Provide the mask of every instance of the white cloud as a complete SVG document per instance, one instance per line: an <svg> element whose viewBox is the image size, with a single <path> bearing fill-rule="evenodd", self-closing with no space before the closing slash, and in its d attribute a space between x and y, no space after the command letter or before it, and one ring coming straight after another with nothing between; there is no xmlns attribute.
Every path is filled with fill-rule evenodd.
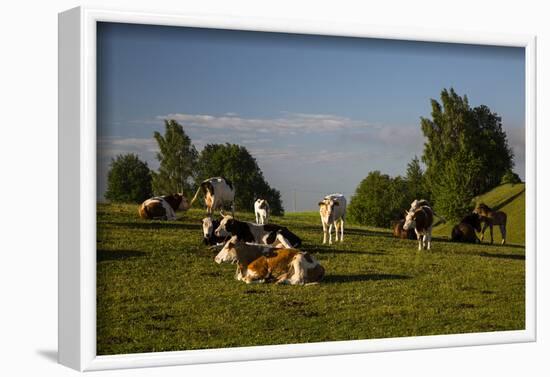
<svg viewBox="0 0 550 377"><path fill-rule="evenodd" d="M368 126L367 122L357 121L345 117L327 114L312 114L283 112L281 116L273 119L263 118L246 118L240 117L233 113L227 113L222 116L217 116L202 114L196 114L174 113L156 116L157 119L173 119L184 124L186 127L231 131L285 134L291 135L299 133L324 132L334 132L361 126Z"/></svg>

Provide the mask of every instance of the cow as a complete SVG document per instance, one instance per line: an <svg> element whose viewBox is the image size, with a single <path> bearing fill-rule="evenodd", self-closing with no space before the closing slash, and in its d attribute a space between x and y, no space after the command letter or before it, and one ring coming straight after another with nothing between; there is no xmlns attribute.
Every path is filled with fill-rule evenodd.
<svg viewBox="0 0 550 377"><path fill-rule="evenodd" d="M486 228L489 227L490 230L491 244L493 243L493 225L498 225L500 229L502 240L501 244L504 245L506 241L506 232L507 216L505 212L493 210L484 203L479 203L474 210L474 213L478 214L482 223L483 221L483 226L481 230L481 241L483 241Z"/></svg>
<svg viewBox="0 0 550 377"><path fill-rule="evenodd" d="M286 228L275 224L267 224L261 225L248 222L244 222L236 220L230 215L222 215L223 217L215 233L216 236L221 236L226 232L237 237L238 240L246 242L267 245L281 246L287 248L295 248L300 247L302 241L299 237Z"/></svg>
<svg viewBox="0 0 550 377"><path fill-rule="evenodd" d="M155 197L148 199L141 204L138 209L139 216L143 219L168 220L176 220L176 216L175 211L180 210L184 211L188 210L190 206L187 201L186 197L182 194L177 193L169 195Z"/></svg>
<svg viewBox="0 0 550 377"><path fill-rule="evenodd" d="M410 228L407 230L403 230L403 226L406 220L402 219L401 220L397 220L392 222L393 236L397 238L404 239L409 239L413 240L417 238L414 229Z"/></svg>
<svg viewBox="0 0 550 377"><path fill-rule="evenodd" d="M423 199L416 199L411 203L411 207L408 212L415 211L420 208L424 206L430 207L431 209L431 206L427 200ZM447 223L447 220L441 216L439 216L432 208L432 215L440 219L443 223Z"/></svg>
<svg viewBox="0 0 550 377"><path fill-rule="evenodd" d="M296 249L289 248L279 249L266 249L266 247L261 245L251 245L239 240L234 235L225 245L215 258L216 263L221 263L225 261L237 262L237 266L236 279L248 283L261 283L274 281L277 284L301 285L307 284L318 283L324 276L325 270L317 260L307 252L302 252Z"/></svg>
<svg viewBox="0 0 550 377"><path fill-rule="evenodd" d="M209 216L202 219L201 221L203 232L203 244L211 246L219 245L226 241L230 234L223 232L221 234L221 236L216 236L215 231L220 224L220 220L214 219Z"/></svg>
<svg viewBox="0 0 550 377"><path fill-rule="evenodd" d="M269 219L269 213L270 209L267 200L258 198L255 202L254 205L256 223L259 224L263 225L268 223Z"/></svg>
<svg viewBox="0 0 550 377"><path fill-rule="evenodd" d="M478 243L480 242L476 235L476 231L480 233L481 229L480 216L475 213L471 213L463 218L460 223L454 226L451 233L451 240L455 242L461 242Z"/></svg>
<svg viewBox="0 0 550 377"><path fill-rule="evenodd" d="M190 206L196 201L200 193L203 192L207 211L207 214L211 216L215 210L221 209L225 203L231 203L231 209L234 214L234 203L235 191L232 182L223 177L213 177L203 181L199 186L194 196L191 201Z"/></svg>
<svg viewBox="0 0 550 377"><path fill-rule="evenodd" d="M328 227L329 244L332 244L332 227L335 226L335 238L337 242L339 240L338 233L340 228L340 242L343 242L344 224L346 212L346 205L347 205L345 197L341 194L336 193L325 196L323 200L318 203L321 220L323 228L323 244L326 244L327 232Z"/></svg>
<svg viewBox="0 0 550 377"><path fill-rule="evenodd" d="M404 230L407 230L412 227L415 231L419 244L418 250L425 248L430 251L431 247L431 235L433 224L433 213L432 209L428 206L422 206L414 211L408 211L405 220L403 227Z"/></svg>

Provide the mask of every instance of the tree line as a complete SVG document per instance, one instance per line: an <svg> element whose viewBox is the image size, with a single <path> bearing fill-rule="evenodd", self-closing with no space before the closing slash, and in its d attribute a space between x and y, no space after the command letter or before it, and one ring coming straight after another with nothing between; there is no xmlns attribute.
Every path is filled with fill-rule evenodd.
<svg viewBox="0 0 550 377"><path fill-rule="evenodd" d="M509 145L499 116L484 105L471 108L467 96L460 96L452 89L442 89L441 102L431 99L431 119L422 117L420 121L420 128L425 138L424 149L421 159L426 168L422 170L419 159L415 156L408 165L405 177L391 177L378 171L370 172L357 188L349 207L350 219L360 224L387 227L392 220L402 217L404 209L408 209L414 199L426 199L433 205L436 212L450 220L456 220L471 211L474 198L500 184L521 182L519 176L513 172L514 162L513 152Z"/></svg>
<svg viewBox="0 0 550 377"><path fill-rule="evenodd" d="M199 153L181 125L176 120L165 120L165 134L157 132L153 135L159 147L156 157L159 162L159 169L155 171L151 170L146 162L140 160L136 154L125 154L116 156L111 162L107 182L106 199L113 202L122 202L139 203L154 195L163 195L173 193L184 193L189 199L202 181L210 177L223 176L231 181L236 191L235 204L238 210L252 211L254 200L260 197L269 201L271 213L281 216L284 212L280 192L268 184L256 160L245 147L234 144L209 144Z"/></svg>

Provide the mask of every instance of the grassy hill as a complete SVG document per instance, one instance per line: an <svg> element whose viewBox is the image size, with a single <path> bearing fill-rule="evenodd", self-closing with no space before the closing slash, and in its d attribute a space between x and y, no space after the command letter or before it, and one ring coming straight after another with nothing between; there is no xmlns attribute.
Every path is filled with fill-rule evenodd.
<svg viewBox="0 0 550 377"><path fill-rule="evenodd" d="M201 220L205 211L196 209L180 214L177 221L145 221L138 218L136 205L114 204L97 204L97 351L99 355L276 344L498 331L523 329L525 325L525 249L519 245L457 244L436 236L431 251L417 251L417 241L394 239L389 230L352 225L346 227L344 242L330 246L321 244L322 230L318 212L294 213L272 218L272 222L286 226L303 238L303 250L312 253L326 269L326 276L320 284L309 286L285 286L269 284L247 285L234 279L235 266L214 264L215 253L202 245ZM517 218L516 199L505 206L513 223ZM500 190L491 195L503 204L510 195L497 195ZM252 213L237 213L238 219L253 220Z"/></svg>
<svg viewBox="0 0 550 377"><path fill-rule="evenodd" d="M525 184L507 184L501 185L475 199L476 203L482 202L494 209L504 211L507 215L507 242L511 244L520 245L525 245ZM433 235L450 238L452 228L455 224L451 223L447 223L436 226L433 231ZM500 231L498 227L494 227L493 231L495 243L501 243L501 238ZM489 229L485 231L485 240L490 240Z"/></svg>

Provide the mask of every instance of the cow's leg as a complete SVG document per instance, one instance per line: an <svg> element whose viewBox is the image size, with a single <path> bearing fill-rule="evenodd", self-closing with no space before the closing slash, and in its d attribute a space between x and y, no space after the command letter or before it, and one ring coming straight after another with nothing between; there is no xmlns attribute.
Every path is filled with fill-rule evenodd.
<svg viewBox="0 0 550 377"><path fill-rule="evenodd" d="M343 242L344 226L344 217L342 217L341 220L341 229L340 242Z"/></svg>
<svg viewBox="0 0 550 377"><path fill-rule="evenodd" d="M290 243L283 235L279 234L277 234L276 239L277 240L286 248L293 248L293 247Z"/></svg>
<svg viewBox="0 0 550 377"><path fill-rule="evenodd" d="M505 244L506 236L506 226L502 224L500 226L500 230L502 238L502 240L501 244L503 245Z"/></svg>
<svg viewBox="0 0 550 377"><path fill-rule="evenodd" d="M481 236L480 240L483 241L484 239L484 234L488 225L488 223L486 222L484 222L481 230Z"/></svg>
<svg viewBox="0 0 550 377"><path fill-rule="evenodd" d="M490 243L493 244L493 227L491 223L489 226L491 241Z"/></svg>
<svg viewBox="0 0 550 377"><path fill-rule="evenodd" d="M326 244L327 232L327 224L324 222L322 222L323 230L323 244Z"/></svg>
<svg viewBox="0 0 550 377"><path fill-rule="evenodd" d="M255 217L257 225L258 224L260 224L260 218L258 213L255 213Z"/></svg>
<svg viewBox="0 0 550 377"><path fill-rule="evenodd" d="M329 245L333 244L332 243L332 233L333 223L332 221L329 225L328 229L329 241Z"/></svg>
<svg viewBox="0 0 550 377"><path fill-rule="evenodd" d="M334 222L335 232L335 241L337 242L339 239L339 231L340 225L338 221L336 221Z"/></svg>
<svg viewBox="0 0 550 377"><path fill-rule="evenodd" d="M422 234L418 232L415 229L416 236L417 234L418 245L418 249L419 251L422 250Z"/></svg>
<svg viewBox="0 0 550 377"><path fill-rule="evenodd" d="M431 240L432 236L431 233L431 229L429 229L425 236L425 238L427 242L427 250L430 250L431 248Z"/></svg>

